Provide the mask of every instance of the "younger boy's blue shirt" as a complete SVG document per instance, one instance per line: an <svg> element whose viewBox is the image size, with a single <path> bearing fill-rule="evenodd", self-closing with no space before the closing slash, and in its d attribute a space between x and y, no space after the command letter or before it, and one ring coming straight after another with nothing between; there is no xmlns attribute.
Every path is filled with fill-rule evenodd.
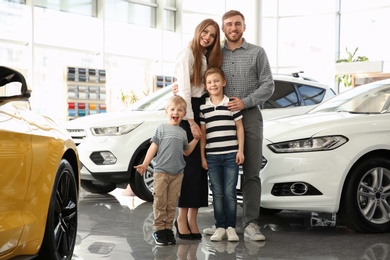
<svg viewBox="0 0 390 260"><path fill-rule="evenodd" d="M166 173L175 174L182 173L186 164L184 158L183 151L188 149L188 142L186 133L180 126L176 126L166 123L159 125L156 130L151 140L152 142L156 143L158 147L157 154L153 160L155 164L154 167L155 172L162 172Z"/></svg>

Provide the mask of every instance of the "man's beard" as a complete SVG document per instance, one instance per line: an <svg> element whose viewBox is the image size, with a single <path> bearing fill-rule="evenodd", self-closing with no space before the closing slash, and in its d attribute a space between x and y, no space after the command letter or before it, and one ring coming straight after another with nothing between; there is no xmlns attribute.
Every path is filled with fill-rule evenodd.
<svg viewBox="0 0 390 260"><path fill-rule="evenodd" d="M243 33L239 33L238 35L237 33L235 37L231 37L230 34L225 35L225 36L228 40L228 41L232 42L236 42L240 41L243 35Z"/></svg>

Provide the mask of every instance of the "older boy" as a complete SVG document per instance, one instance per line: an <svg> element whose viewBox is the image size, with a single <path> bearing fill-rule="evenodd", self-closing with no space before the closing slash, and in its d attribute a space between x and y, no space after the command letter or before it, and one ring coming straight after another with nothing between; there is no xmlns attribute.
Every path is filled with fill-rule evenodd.
<svg viewBox="0 0 390 260"><path fill-rule="evenodd" d="M226 237L230 242L239 240L235 230L236 224L237 199L236 188L238 177L239 165L244 162L244 131L242 121L242 115L240 110L234 111L229 111L228 106L229 98L223 94L223 89L226 85L226 81L222 70L218 68L209 68L205 73L205 85L210 97L206 99L206 103L200 106L201 115L200 113L202 135L200 145L201 149L202 167L208 170L210 183L213 199L214 214L216 230L209 240L214 241L220 241Z"/></svg>

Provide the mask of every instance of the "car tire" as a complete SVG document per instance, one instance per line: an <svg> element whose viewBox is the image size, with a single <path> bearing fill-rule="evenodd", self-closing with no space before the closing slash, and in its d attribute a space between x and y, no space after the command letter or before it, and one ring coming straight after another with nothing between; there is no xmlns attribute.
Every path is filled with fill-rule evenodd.
<svg viewBox="0 0 390 260"><path fill-rule="evenodd" d="M383 157L372 157L360 162L351 170L345 182L340 204L340 209L338 215L341 223L354 230L359 232L370 233L381 233L390 231L390 223L389 214L390 214L388 188L390 184L390 160Z"/></svg>
<svg viewBox="0 0 390 260"><path fill-rule="evenodd" d="M147 201L148 202L153 202L153 190L154 174L154 170L153 165L149 165L146 172L142 175L138 173L134 168L133 172L132 177L130 180L130 186L136 196L143 200ZM146 154L142 156L137 160L135 165L143 164L142 163Z"/></svg>
<svg viewBox="0 0 390 260"><path fill-rule="evenodd" d="M81 180L81 187L85 190L92 193L103 194L109 193L110 192L116 189L116 185L115 183L111 183L97 182L89 180Z"/></svg>
<svg viewBox="0 0 390 260"><path fill-rule="evenodd" d="M76 241L78 220L78 187L76 178L73 169L67 160L62 159L58 168L51 195L47 217L46 223L45 234L39 254L39 259L71 259L72 257Z"/></svg>

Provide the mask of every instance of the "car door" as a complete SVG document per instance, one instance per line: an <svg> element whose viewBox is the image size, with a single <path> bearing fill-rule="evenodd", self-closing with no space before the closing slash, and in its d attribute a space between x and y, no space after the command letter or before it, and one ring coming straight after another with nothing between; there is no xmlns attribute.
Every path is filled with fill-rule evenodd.
<svg viewBox="0 0 390 260"><path fill-rule="evenodd" d="M8 103L0 107L0 201L0 255L5 252L9 251L17 245L24 227L23 213L25 206L25 200L27 192L32 162L31 143L31 137L29 127L21 117L17 108Z"/></svg>

